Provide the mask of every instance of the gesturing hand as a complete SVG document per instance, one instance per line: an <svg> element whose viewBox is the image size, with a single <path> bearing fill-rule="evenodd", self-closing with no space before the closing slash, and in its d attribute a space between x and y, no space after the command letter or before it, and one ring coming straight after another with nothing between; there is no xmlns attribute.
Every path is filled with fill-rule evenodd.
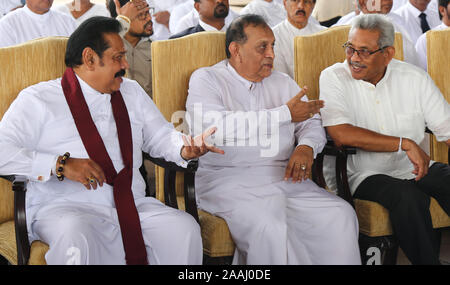
<svg viewBox="0 0 450 285"><path fill-rule="evenodd" d="M292 178L292 182L300 182L309 178L314 157L312 148L305 145L301 145L296 147L290 158L290 159L286 168L284 180L289 180L287 179Z"/></svg>
<svg viewBox="0 0 450 285"><path fill-rule="evenodd" d="M318 100L302 101L301 98L305 95L307 91L306 85L298 94L289 100L286 104L291 112L292 122L301 122L306 120L310 118L315 114L319 113L320 109L324 107L324 100Z"/></svg>
<svg viewBox="0 0 450 285"><path fill-rule="evenodd" d="M214 127L207 130L201 134L193 138L190 136L182 136L184 143L183 148L182 146L181 156L186 160L197 158L203 155L209 151L220 154L224 154L224 151L214 146L206 144L205 139L215 133L215 131L218 129Z"/></svg>
<svg viewBox="0 0 450 285"><path fill-rule="evenodd" d="M119 0L114 0L114 1L116 8L116 12L118 15L122 15L128 17L131 21L135 20L138 16L141 13L149 11L149 7L148 3L144 0L135 0L127 2L125 5L121 6Z"/></svg>
<svg viewBox="0 0 450 285"><path fill-rule="evenodd" d="M106 179L103 171L101 167L97 163L90 159L85 159L71 158L71 157L66 160L64 167L64 173L65 178L75 181L79 182L85 186L89 190L92 188L97 190L97 185L102 186ZM60 160L61 159L58 159L57 168Z"/></svg>

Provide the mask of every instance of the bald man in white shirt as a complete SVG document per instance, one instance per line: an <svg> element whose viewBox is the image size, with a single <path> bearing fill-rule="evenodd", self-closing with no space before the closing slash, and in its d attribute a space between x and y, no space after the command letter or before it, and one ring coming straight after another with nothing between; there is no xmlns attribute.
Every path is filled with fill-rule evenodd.
<svg viewBox="0 0 450 285"><path fill-rule="evenodd" d="M439 264L438 243L434 234L429 209L431 196L435 198L447 214L450 214L450 166L430 161L429 157L418 145L424 138L424 131L426 126L435 134L438 140L450 145L450 106L432 80L423 70L410 64L392 59L395 53L394 42L395 37L393 24L381 15L372 14L356 16L349 34L348 42L345 44L346 62L338 63L324 70L320 77L320 98L326 102L325 106L321 111L323 124L337 145L357 146L358 150L355 155L349 156L347 165L349 184L354 198L378 202L388 210L394 234L406 256L414 264ZM331 165L325 161L327 177L331 176Z"/></svg>
<svg viewBox="0 0 450 285"><path fill-rule="evenodd" d="M295 81L285 74L272 70L274 54L273 50L274 40L273 32L261 16L249 14L240 16L232 22L226 33L226 52L228 58L212 66L196 70L191 77L186 105L191 132L194 136L213 124L218 127L213 142L225 150L225 155L207 154L200 159L196 179L196 194L199 207L226 220L236 247L233 263L250 265L261 264L361 264L358 243L358 227L355 212L349 203L319 187L308 178L314 158L322 149L326 141L318 111L324 105L318 100L307 102L306 89L300 90Z"/></svg>

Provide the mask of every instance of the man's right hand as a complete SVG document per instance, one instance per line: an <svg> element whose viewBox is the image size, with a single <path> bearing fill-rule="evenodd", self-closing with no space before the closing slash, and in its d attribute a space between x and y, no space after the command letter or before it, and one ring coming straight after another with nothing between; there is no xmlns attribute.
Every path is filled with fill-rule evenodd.
<svg viewBox="0 0 450 285"><path fill-rule="evenodd" d="M402 143L402 148L406 153L409 159L413 165L414 169L412 173L416 175L415 181L417 181L424 177L427 173L429 168L430 157L413 141L407 138L403 138Z"/></svg>
<svg viewBox="0 0 450 285"><path fill-rule="evenodd" d="M94 190L97 189L97 184L101 187L106 180L105 175L101 167L97 163L90 159L86 159L72 158L71 157L66 160L64 167L63 173L64 177L73 181L79 182L85 186L89 191L91 189L91 185ZM56 167L58 168L59 162L62 157L59 157Z"/></svg>
<svg viewBox="0 0 450 285"><path fill-rule="evenodd" d="M324 100L318 100L302 101L301 98L305 95L307 91L306 85L298 94L289 100L286 104L291 112L292 122L301 122L306 120L310 118L315 114L319 113L321 108L324 107Z"/></svg>
<svg viewBox="0 0 450 285"><path fill-rule="evenodd" d="M135 0L127 2L125 5L121 6L119 2L119 0L114 0L114 1L116 8L117 15L121 15L125 16L131 20L129 21L131 21L135 20L138 16L140 14L149 11L149 7L148 3L144 0Z"/></svg>

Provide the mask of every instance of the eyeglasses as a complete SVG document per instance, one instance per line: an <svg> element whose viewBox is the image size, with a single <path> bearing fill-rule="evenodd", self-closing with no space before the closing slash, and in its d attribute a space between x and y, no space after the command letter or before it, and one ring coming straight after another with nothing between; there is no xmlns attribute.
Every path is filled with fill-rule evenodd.
<svg viewBox="0 0 450 285"><path fill-rule="evenodd" d="M154 13L155 8L154 7L150 7L149 9L150 10L142 13L139 13L137 16L138 20L144 21L143 20L147 19L147 17L152 16Z"/></svg>
<svg viewBox="0 0 450 285"><path fill-rule="evenodd" d="M365 59L367 59L371 55L380 51L384 50L387 46L380 48L374 51L370 51L366 49L362 49L358 50L353 48L350 43L346 42L343 46L344 50L345 48L346 55L351 57L356 52L360 58Z"/></svg>

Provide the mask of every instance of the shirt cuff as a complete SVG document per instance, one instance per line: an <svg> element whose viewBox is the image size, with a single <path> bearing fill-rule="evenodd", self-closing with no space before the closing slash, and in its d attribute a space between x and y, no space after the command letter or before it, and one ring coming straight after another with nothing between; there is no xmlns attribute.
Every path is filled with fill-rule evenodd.
<svg viewBox="0 0 450 285"><path fill-rule="evenodd" d="M130 25L129 19L124 16L120 15L119 14L116 18L116 20L118 20L121 25L122 29L120 33L118 34L122 37L129 31Z"/></svg>
<svg viewBox="0 0 450 285"><path fill-rule="evenodd" d="M56 164L58 157L58 155L49 154L45 153L36 153L33 162L32 166L32 170L30 180L32 181L45 182L49 180L53 170L53 173L56 173Z"/></svg>
<svg viewBox="0 0 450 285"><path fill-rule="evenodd" d="M302 140L301 138L297 144L297 146L304 145L311 147L313 150L313 155L315 159L318 153L317 152L319 147L317 143L316 143L312 140L307 138L303 138Z"/></svg>

